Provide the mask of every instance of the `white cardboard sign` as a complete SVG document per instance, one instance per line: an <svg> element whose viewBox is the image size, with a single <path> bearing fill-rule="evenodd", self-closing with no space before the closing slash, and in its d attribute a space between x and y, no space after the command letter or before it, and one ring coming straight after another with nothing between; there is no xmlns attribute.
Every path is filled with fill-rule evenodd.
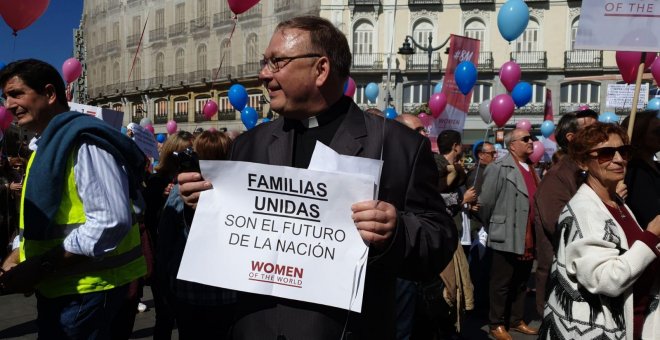
<svg viewBox="0 0 660 340"><path fill-rule="evenodd" d="M632 108L632 104L635 85L633 84L629 85L623 84L608 84L607 91L606 106L612 108ZM649 92L649 83L641 84L641 86L638 101L637 109L643 109L648 102Z"/></svg>
<svg viewBox="0 0 660 340"><path fill-rule="evenodd" d="M179 279L240 291L275 296L331 306L360 312L368 252L368 247L361 238L351 217L351 204L372 199L374 182L373 177L233 161L201 161L200 165L204 178L213 183L213 189L201 193L178 275Z"/></svg>

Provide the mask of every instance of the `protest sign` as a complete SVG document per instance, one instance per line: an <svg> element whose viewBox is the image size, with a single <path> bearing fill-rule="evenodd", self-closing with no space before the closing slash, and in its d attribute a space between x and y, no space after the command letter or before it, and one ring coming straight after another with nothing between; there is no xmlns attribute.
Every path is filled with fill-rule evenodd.
<svg viewBox="0 0 660 340"><path fill-rule="evenodd" d="M361 238L351 217L351 204L372 199L374 180L371 176L352 175L243 162L223 161L201 161L200 165L204 178L213 184L213 189L201 193L178 275L179 279L240 291L274 296L326 305L360 312L368 252L368 247Z"/></svg>
<svg viewBox="0 0 660 340"><path fill-rule="evenodd" d="M656 51L660 45L660 5L657 1L639 0L619 0L615 1L585 0L582 4L575 46L576 49L589 49L623 51Z"/></svg>
<svg viewBox="0 0 660 340"><path fill-rule="evenodd" d="M476 66L478 65L480 40L455 35L451 35L448 64L443 81L442 93L446 94L447 100L447 104L443 113L436 119L433 122L429 129L429 134L433 143L441 131L449 129L462 132L472 96L472 90L466 95L460 92L455 80L455 72L457 65L464 61L471 61Z"/></svg>
<svg viewBox="0 0 660 340"><path fill-rule="evenodd" d="M71 111L75 111L87 114L93 116L102 120L119 130L121 128L123 119L123 112L118 111L94 106L86 105L72 102L68 102Z"/></svg>
<svg viewBox="0 0 660 340"><path fill-rule="evenodd" d="M607 107L616 108L632 108L633 98L635 86L634 85L618 84L608 84L606 102ZM642 109L648 103L649 83L641 84L637 105L637 109Z"/></svg>
<svg viewBox="0 0 660 340"><path fill-rule="evenodd" d="M153 133L145 128L135 123L129 123L127 127L132 133L132 137L131 137L143 153L148 157L158 160L159 156L158 148L156 139Z"/></svg>

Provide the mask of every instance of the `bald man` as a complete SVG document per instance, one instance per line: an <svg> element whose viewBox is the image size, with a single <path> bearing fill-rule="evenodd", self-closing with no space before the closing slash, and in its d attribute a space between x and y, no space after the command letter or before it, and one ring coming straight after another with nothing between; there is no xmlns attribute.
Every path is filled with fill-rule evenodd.
<svg viewBox="0 0 660 340"><path fill-rule="evenodd" d="M408 114L404 113L396 117L395 120L407 126L411 129L417 132L425 137L428 137L428 133L422 122L416 115Z"/></svg>

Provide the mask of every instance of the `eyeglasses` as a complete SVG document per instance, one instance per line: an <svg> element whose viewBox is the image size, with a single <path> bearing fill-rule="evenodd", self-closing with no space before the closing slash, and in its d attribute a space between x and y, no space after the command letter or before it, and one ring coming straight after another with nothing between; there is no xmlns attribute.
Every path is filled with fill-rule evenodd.
<svg viewBox="0 0 660 340"><path fill-rule="evenodd" d="M513 141L517 141L519 140L525 142L523 143L527 143L531 141L532 141L532 137L528 135L518 139L514 139Z"/></svg>
<svg viewBox="0 0 660 340"><path fill-rule="evenodd" d="M265 57L260 61L260 65L263 70L263 66L267 66L270 72L275 73L286 66L292 61L296 59L311 58L319 58L323 56L319 54L305 54L303 55L288 57L273 57L269 58Z"/></svg>
<svg viewBox="0 0 660 340"><path fill-rule="evenodd" d="M600 164L607 162L612 161L617 151L621 157L625 161L631 160L632 154L632 147L629 145L623 145L618 147L606 147L594 149L590 150L590 153L596 153L596 155L590 155L591 158L597 159Z"/></svg>
<svg viewBox="0 0 660 340"><path fill-rule="evenodd" d="M485 151L480 151L480 153L485 154L487 154L491 156L491 157L495 157L495 156L497 153L497 151L489 151L491 152Z"/></svg>

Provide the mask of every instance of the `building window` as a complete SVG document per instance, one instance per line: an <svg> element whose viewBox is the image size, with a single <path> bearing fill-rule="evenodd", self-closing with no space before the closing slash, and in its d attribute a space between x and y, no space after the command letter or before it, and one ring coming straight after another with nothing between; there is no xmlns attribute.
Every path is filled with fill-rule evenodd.
<svg viewBox="0 0 660 340"><path fill-rule="evenodd" d="M570 50L574 50L575 42L577 34L579 22L579 17L573 21L571 28L570 46Z"/></svg>
<svg viewBox="0 0 660 340"><path fill-rule="evenodd" d="M253 33L248 36L248 37L246 41L246 52L247 62L250 63L258 62L259 58L258 40L258 36Z"/></svg>
<svg viewBox="0 0 660 340"><path fill-rule="evenodd" d="M427 20L421 20L414 25L413 32L413 36L417 43L425 47L428 47L428 37L432 34L433 30L433 25ZM417 51L417 48L414 46L416 53L425 53L422 51Z"/></svg>
<svg viewBox="0 0 660 340"><path fill-rule="evenodd" d="M99 80L99 85L106 85L106 71L107 73L106 67L104 64L101 68Z"/></svg>
<svg viewBox="0 0 660 340"><path fill-rule="evenodd" d="M197 3L197 14L198 18L204 17L207 16L207 0L198 0Z"/></svg>
<svg viewBox="0 0 660 340"><path fill-rule="evenodd" d="M560 91L560 103L598 103L600 100L600 84L594 83L588 83L578 83L562 84Z"/></svg>
<svg viewBox="0 0 660 340"><path fill-rule="evenodd" d="M144 116L144 107L143 103L133 103L132 108L132 121L135 122L139 122L141 118L145 117Z"/></svg>
<svg viewBox="0 0 660 340"><path fill-rule="evenodd" d="M112 105L112 109L116 111L123 112L123 105L119 103L116 103Z"/></svg>
<svg viewBox="0 0 660 340"><path fill-rule="evenodd" d="M166 120L167 118L167 104L168 104L167 100L160 100L155 102L154 103L154 117L159 118L161 118L161 120Z"/></svg>
<svg viewBox="0 0 660 340"><path fill-rule="evenodd" d="M227 96L223 96L218 98L218 108L219 112L231 112L235 111L232 105L231 105Z"/></svg>
<svg viewBox="0 0 660 340"><path fill-rule="evenodd" d="M165 73L164 66L164 55L162 52L157 54L155 64L155 74L156 78L160 79L164 78Z"/></svg>
<svg viewBox="0 0 660 340"><path fill-rule="evenodd" d="M354 30L353 37L353 54L369 54L373 53L373 34L374 28L372 24L366 20L362 20L357 23Z"/></svg>
<svg viewBox="0 0 660 340"><path fill-rule="evenodd" d="M133 74L133 80L140 80L142 79L141 64L141 59L136 57L135 62Z"/></svg>
<svg viewBox="0 0 660 340"><path fill-rule="evenodd" d="M119 84L120 80L120 66L119 62L115 61L113 65L113 83L115 84Z"/></svg>
<svg viewBox="0 0 660 340"><path fill-rule="evenodd" d="M187 98L182 98L180 99L176 99L174 103L174 117L176 121L182 122L187 121L188 115L188 102Z"/></svg>
<svg viewBox="0 0 660 340"><path fill-rule="evenodd" d="M103 26L100 30L100 44L102 45L106 43L106 37L107 39L106 32L106 28L104 27Z"/></svg>
<svg viewBox="0 0 660 340"><path fill-rule="evenodd" d="M120 26L119 22L115 22L114 24L113 22L113 27L112 40L114 41L118 41L120 36Z"/></svg>
<svg viewBox="0 0 660 340"><path fill-rule="evenodd" d="M141 24L141 17L139 16L134 16L132 20L132 34L134 35L138 35L140 34L142 29Z"/></svg>
<svg viewBox="0 0 660 340"><path fill-rule="evenodd" d="M514 42L514 47L516 52L521 52L540 51L540 27L538 21L530 18L528 25L524 32Z"/></svg>
<svg viewBox="0 0 660 340"><path fill-rule="evenodd" d="M202 71L207 69L207 50L206 45L203 44L198 47L197 52L197 69L198 71Z"/></svg>
<svg viewBox="0 0 660 340"><path fill-rule="evenodd" d="M208 100L210 100L210 97L201 97L195 99L195 115L199 116L203 114L203 111L204 107Z"/></svg>
<svg viewBox="0 0 660 340"><path fill-rule="evenodd" d="M429 97L429 87L427 83L417 83L415 84L404 85L403 92L403 97L404 105L409 104L419 104L427 102Z"/></svg>
<svg viewBox="0 0 660 340"><path fill-rule="evenodd" d="M260 93L258 94L249 94L248 103L247 105L255 109L260 117L261 115L262 117L261 110L262 112L262 107L261 100L262 94Z"/></svg>
<svg viewBox="0 0 660 340"><path fill-rule="evenodd" d="M184 73L185 71L185 58L184 54L185 54L184 50L181 48L176 51L175 60L175 73L179 75Z"/></svg>
<svg viewBox="0 0 660 340"><path fill-rule="evenodd" d="M175 22L176 24L180 24L185 23L185 3L181 3L177 4L175 8Z"/></svg>
<svg viewBox="0 0 660 340"><path fill-rule="evenodd" d="M157 29L161 29L165 27L165 10L163 9L158 9L157 11L156 9L155 22L155 28Z"/></svg>
<svg viewBox="0 0 660 340"><path fill-rule="evenodd" d="M472 19L467 22L465 26L465 36L471 38L476 39L481 41L481 50L485 50L487 45L486 42L486 27L483 21L476 19Z"/></svg>
<svg viewBox="0 0 660 340"><path fill-rule="evenodd" d="M492 98L492 85L490 84L483 83L479 83L474 86L473 91L471 102L475 104L479 104L484 101Z"/></svg>
<svg viewBox="0 0 660 340"><path fill-rule="evenodd" d="M545 85L543 84L533 83L529 85L533 86L532 87L532 98L530 102L533 103L544 103L546 94L545 91Z"/></svg>

